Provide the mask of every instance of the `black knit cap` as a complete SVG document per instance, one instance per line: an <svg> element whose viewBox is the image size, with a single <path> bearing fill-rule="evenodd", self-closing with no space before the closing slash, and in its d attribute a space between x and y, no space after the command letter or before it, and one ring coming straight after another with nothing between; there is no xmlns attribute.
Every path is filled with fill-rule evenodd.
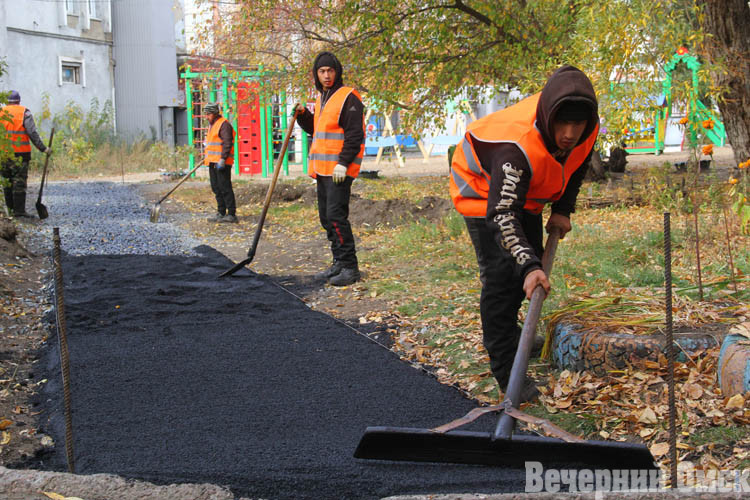
<svg viewBox="0 0 750 500"><path fill-rule="evenodd" d="M322 67L330 67L336 69L338 65L338 62L332 54L328 53L322 53L316 60L314 70L316 71Z"/></svg>
<svg viewBox="0 0 750 500"><path fill-rule="evenodd" d="M584 102L568 100L561 104L555 114L555 121L574 122L589 121L592 116L592 108L588 103Z"/></svg>

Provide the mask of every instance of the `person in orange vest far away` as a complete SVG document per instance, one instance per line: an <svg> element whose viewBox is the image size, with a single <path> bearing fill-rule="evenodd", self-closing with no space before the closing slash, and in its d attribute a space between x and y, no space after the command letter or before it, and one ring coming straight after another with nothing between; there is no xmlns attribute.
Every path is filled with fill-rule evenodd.
<svg viewBox="0 0 750 500"><path fill-rule="evenodd" d="M570 214L574 212L576 199L591 158L599 127L597 98L589 77L573 66L562 66L550 76L541 92L526 98L516 104L488 115L470 124L463 140L456 149L451 166L450 193L456 209L463 215L476 253L482 286L480 304L484 346L489 353L491 370L501 389L506 390L520 335L518 313L524 297L529 298L539 284L549 293L550 283L542 269L543 237L542 209L551 202L551 213L546 223L546 229L559 228L562 237L571 230ZM520 403L538 397L537 385L530 377L523 383Z"/></svg>
<svg viewBox="0 0 750 500"><path fill-rule="evenodd" d="M230 122L221 115L218 103L209 103L204 106L204 110L211 125L205 142L205 155L204 165L208 166L210 183L217 202L217 213L207 219L212 222L229 223L237 223L236 210L236 203L231 181L231 172L234 159L234 130Z"/></svg>
<svg viewBox="0 0 750 500"><path fill-rule="evenodd" d="M359 93L354 88L343 85L341 64L331 52L322 52L315 58L312 71L315 84L320 94L316 99L314 114L298 103L294 109L300 112L296 119L301 128L313 138L309 154L310 174L317 182L317 197L319 218L330 242L333 259L330 267L314 276L318 279L326 279L333 286L345 286L355 283L360 277L354 239L348 217L352 183L358 175L364 153L365 134L364 121L364 107Z"/></svg>
<svg viewBox="0 0 750 500"><path fill-rule="evenodd" d="M9 185L3 185L3 191L6 205L14 217L33 217L25 211L26 193L29 163L31 158L31 142L40 151L47 154L51 154L51 149L45 146L37 131L33 117L30 111L20 104L20 95L16 90L9 92L8 104L0 110L0 126L5 127L6 137L10 140L14 155L3 163L1 172L3 177L8 181Z"/></svg>

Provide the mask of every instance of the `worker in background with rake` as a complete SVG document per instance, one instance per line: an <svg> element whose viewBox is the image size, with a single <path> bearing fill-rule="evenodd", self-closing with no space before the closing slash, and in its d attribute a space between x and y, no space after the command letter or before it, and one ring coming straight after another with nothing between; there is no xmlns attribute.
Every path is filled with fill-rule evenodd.
<svg viewBox="0 0 750 500"><path fill-rule="evenodd" d="M551 284L542 269L543 239L542 210L551 201L551 213L546 224L547 231L557 227L561 238L571 230L570 215L574 211L576 199L590 160L598 132L598 104L593 86L586 74L571 66L563 66L551 75L541 92L471 123L461 144L457 147L452 161L450 191L456 209L464 216L478 261L482 286L480 305L484 345L489 354L491 370L502 391L506 391L521 331L518 322L518 313L524 298L530 298L534 289L541 285L548 294ZM527 376L523 384L519 402L535 399L539 395L535 382Z"/></svg>
<svg viewBox="0 0 750 500"><path fill-rule="evenodd" d="M204 163L209 169L209 176L211 188L216 198L217 204L217 213L207 219L212 222L227 223L237 223L236 210L236 203L231 181L231 172L234 159L234 130L230 122L221 115L218 103L209 103L203 107L211 127L206 138L205 158Z"/></svg>

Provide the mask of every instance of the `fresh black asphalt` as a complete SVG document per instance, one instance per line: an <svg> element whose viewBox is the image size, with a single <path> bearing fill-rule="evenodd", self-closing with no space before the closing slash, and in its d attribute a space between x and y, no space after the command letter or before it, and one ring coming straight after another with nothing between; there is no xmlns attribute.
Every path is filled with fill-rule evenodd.
<svg viewBox="0 0 750 500"><path fill-rule="evenodd" d="M269 280L246 269L231 278L217 279L218 274L233 264L222 253L204 246L179 255L117 253L84 255L66 248L65 232L61 231L67 332L71 367L76 472L86 474L105 472L162 483L181 482L208 482L228 486L238 495L272 499L328 498L365 499L402 494L427 493L524 491L523 471L476 466L368 461L353 458L354 449L368 424L428 428L448 422L477 406L454 389L400 360L395 354L326 315L312 310ZM43 465L58 470L66 469L58 345L52 337L43 356L44 377L48 379L40 407L47 421L42 430L52 435L57 447ZM135 216L148 220L148 212L128 188L105 186L134 205ZM61 192L71 204L76 186L50 186L46 203L52 213ZM74 229L67 228L71 240L95 241L99 236L79 234L87 229L86 217L79 217ZM149 230L149 224L119 224L130 235ZM470 429L490 430L496 422L487 415ZM62 218L52 220L50 226L66 224Z"/></svg>

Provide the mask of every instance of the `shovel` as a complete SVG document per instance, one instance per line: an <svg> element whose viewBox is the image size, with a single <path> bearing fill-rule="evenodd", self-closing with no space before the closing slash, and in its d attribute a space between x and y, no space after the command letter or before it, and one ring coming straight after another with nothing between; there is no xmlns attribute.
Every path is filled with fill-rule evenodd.
<svg viewBox="0 0 750 500"><path fill-rule="evenodd" d="M182 184L204 163L205 156L201 161L197 163L195 167L188 172L175 186L158 201L154 204L150 212L150 222L154 223L158 222L159 215L160 211L160 206L163 201L168 197Z"/></svg>
<svg viewBox="0 0 750 500"><path fill-rule="evenodd" d="M392 427L367 427L354 454L356 458L399 461L436 462L500 466L524 469L528 462L539 462L546 468L632 469L645 470L656 469L654 458L646 446L639 444L605 441L590 441L579 439L562 439L529 435L513 434L516 417L526 415L516 409L526 373L536 328L546 294L540 285L533 292L515 356L506 393L502 406L504 410L493 433L456 430L444 432L440 428L430 429ZM549 236L543 258L543 269L549 274L560 234L554 229ZM448 424L442 427L456 428Z"/></svg>
<svg viewBox="0 0 750 500"><path fill-rule="evenodd" d="M35 206L40 220L44 220L49 216L47 208L42 202L42 197L44 185L45 183L48 164L50 153L46 153L40 187L37 200ZM55 130L53 126L50 134L49 143L48 149L52 147Z"/></svg>
<svg viewBox="0 0 750 500"><path fill-rule="evenodd" d="M247 258L236 264L231 268L219 275L219 278L229 276L233 274L250 263L254 258L257 248L265 219L271 200L272 196L289 142L299 111L295 109L295 113L289 124L274 170L274 174L265 198L262 210L254 236L251 247L248 251Z"/></svg>

